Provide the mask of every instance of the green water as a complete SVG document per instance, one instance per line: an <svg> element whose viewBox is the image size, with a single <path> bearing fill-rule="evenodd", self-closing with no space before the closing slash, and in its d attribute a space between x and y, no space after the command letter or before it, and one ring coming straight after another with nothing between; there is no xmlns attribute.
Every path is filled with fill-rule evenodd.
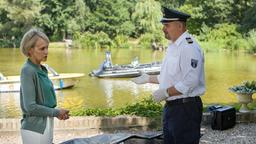
<svg viewBox="0 0 256 144"><path fill-rule="evenodd" d="M86 74L74 88L60 91L56 91L59 107L64 107L70 109L76 107L100 108L109 107L121 107L125 105L139 100L145 97L149 97L152 92L158 88L158 85L153 84L137 85L131 82L129 78L117 79L101 79L89 77L88 74L92 69L97 69L104 59L105 57L105 50L64 49L58 48L54 49L50 49L47 64L53 67L58 73L84 73ZM216 104L214 103L228 104L237 102L236 96L227 90L231 86L237 84L245 80L256 80L256 56L240 53L230 53L223 52L219 53L205 53L206 82L207 90L206 94L202 97L204 104ZM111 50L112 56L112 60L114 64L128 64L134 57L138 56L141 63L144 63L163 60L164 52L153 52L150 50L140 50L117 49ZM21 55L19 49L0 49L0 71L5 75L19 75L20 69L25 60L25 56ZM7 117L19 117L20 113L19 102L19 93L0 93L0 118ZM256 99L256 93L253 97Z"/></svg>

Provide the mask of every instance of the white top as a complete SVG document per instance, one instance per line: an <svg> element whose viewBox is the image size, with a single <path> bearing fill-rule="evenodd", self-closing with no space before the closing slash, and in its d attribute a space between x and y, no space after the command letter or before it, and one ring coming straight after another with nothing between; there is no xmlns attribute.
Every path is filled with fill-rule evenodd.
<svg viewBox="0 0 256 144"><path fill-rule="evenodd" d="M168 101L181 98L188 97L200 96L204 94L205 90L204 63L204 56L203 52L197 42L192 37L188 32L184 32L174 43L170 42L167 49L166 54L163 60L161 67L160 75L158 76L158 80L160 84L159 87L161 89L166 89L173 86L180 92L182 93L182 95L172 96L167 99Z"/></svg>

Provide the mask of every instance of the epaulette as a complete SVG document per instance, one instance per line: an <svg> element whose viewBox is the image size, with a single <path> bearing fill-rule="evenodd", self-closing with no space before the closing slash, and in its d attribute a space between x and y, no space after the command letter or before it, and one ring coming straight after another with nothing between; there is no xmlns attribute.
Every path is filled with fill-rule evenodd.
<svg viewBox="0 0 256 144"><path fill-rule="evenodd" d="M193 42L193 40L189 37L186 38L186 39L189 44L192 44Z"/></svg>

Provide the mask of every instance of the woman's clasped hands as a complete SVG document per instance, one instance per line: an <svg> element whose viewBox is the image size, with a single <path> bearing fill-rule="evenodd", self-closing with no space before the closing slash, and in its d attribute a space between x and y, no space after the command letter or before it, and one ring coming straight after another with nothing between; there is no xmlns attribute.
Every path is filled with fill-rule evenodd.
<svg viewBox="0 0 256 144"><path fill-rule="evenodd" d="M59 109L60 111L59 110L59 115L56 117L60 120L65 120L69 119L70 114L69 116L69 110L63 109Z"/></svg>

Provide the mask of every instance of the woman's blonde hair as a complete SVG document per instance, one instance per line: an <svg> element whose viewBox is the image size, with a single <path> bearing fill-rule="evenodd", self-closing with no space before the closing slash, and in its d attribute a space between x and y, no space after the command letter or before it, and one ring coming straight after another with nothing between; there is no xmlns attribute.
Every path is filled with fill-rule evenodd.
<svg viewBox="0 0 256 144"><path fill-rule="evenodd" d="M28 55L29 49L34 48L36 43L39 38L43 39L44 40L49 43L49 39L48 38L44 33L37 29L33 28L31 29L27 32L24 35L21 41L20 45L20 49L23 54L28 57L29 57L29 53Z"/></svg>

